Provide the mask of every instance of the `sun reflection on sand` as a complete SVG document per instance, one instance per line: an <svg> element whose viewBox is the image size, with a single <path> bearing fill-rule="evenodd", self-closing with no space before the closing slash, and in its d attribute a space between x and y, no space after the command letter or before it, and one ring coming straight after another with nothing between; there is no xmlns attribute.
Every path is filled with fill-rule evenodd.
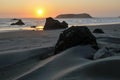
<svg viewBox="0 0 120 80"><path fill-rule="evenodd" d="M44 26L35 26L37 27L34 29L39 30L43 31Z"/></svg>
<svg viewBox="0 0 120 80"><path fill-rule="evenodd" d="M27 27L23 29L26 30L30 30L39 31L43 31L44 26L33 26L35 27L31 26L33 27Z"/></svg>

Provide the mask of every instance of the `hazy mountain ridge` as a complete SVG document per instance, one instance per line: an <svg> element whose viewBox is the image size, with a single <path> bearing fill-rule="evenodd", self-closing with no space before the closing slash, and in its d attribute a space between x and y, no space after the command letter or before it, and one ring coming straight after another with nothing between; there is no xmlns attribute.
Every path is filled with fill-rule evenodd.
<svg viewBox="0 0 120 80"><path fill-rule="evenodd" d="M81 13L83 14L61 14L55 17L58 18L92 18L92 16L91 15L86 13Z"/></svg>

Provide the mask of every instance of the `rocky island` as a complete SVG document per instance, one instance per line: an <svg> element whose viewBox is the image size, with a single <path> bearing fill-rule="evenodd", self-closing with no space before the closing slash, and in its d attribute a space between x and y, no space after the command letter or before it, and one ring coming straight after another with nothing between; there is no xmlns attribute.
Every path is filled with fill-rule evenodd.
<svg viewBox="0 0 120 80"><path fill-rule="evenodd" d="M81 13L83 14L61 14L55 17L58 18L92 18L92 16L86 13Z"/></svg>

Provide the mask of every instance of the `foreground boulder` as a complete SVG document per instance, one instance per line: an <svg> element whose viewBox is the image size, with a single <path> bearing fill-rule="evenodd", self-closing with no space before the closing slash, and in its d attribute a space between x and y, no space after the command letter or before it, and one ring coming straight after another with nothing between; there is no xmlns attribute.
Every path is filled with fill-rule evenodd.
<svg viewBox="0 0 120 80"><path fill-rule="evenodd" d="M61 24L58 20L54 20L53 18L49 17L50 18L46 18L46 22L44 28L44 30L57 29L67 28L68 26L68 25L64 20Z"/></svg>
<svg viewBox="0 0 120 80"><path fill-rule="evenodd" d="M95 33L104 33L102 29L96 29L92 32Z"/></svg>
<svg viewBox="0 0 120 80"><path fill-rule="evenodd" d="M25 25L25 24L22 20L19 20L15 23L10 24L12 25Z"/></svg>
<svg viewBox="0 0 120 80"><path fill-rule="evenodd" d="M91 45L94 49L98 49L98 48L95 36L93 35L92 34L87 27L83 26L73 26L63 31L60 35L55 47L55 54L56 54L62 51L72 47L74 46L81 45Z"/></svg>

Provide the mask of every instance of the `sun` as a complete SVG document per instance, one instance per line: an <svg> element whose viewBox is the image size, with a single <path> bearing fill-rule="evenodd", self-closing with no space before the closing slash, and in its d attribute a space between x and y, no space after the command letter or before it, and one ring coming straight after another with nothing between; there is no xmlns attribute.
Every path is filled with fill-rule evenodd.
<svg viewBox="0 0 120 80"><path fill-rule="evenodd" d="M36 9L35 10L35 14L37 18L44 18L46 14L45 15L46 12L44 8L38 8Z"/></svg>
<svg viewBox="0 0 120 80"><path fill-rule="evenodd" d="M42 16L44 11L42 9L38 9L40 10L37 10L37 14L40 16Z"/></svg>

